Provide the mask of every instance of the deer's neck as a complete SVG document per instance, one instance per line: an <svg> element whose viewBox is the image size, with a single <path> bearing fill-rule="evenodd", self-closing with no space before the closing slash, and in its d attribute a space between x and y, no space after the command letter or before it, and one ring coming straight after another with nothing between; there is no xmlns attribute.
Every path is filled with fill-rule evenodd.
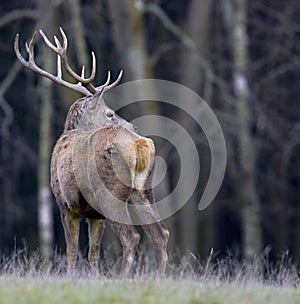
<svg viewBox="0 0 300 304"><path fill-rule="evenodd" d="M85 111L85 106L84 99L79 99L81 100L77 100L70 108L67 115L65 122L64 128L64 132L66 132L70 130L77 129L79 126L79 124Z"/></svg>

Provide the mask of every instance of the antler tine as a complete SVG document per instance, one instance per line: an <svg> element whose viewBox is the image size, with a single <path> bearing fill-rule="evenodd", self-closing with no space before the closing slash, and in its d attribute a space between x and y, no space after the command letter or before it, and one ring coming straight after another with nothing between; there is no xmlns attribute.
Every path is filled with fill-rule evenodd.
<svg viewBox="0 0 300 304"><path fill-rule="evenodd" d="M56 36L54 34L54 40L56 44L57 48L62 48L62 46L60 42Z"/></svg>
<svg viewBox="0 0 300 304"><path fill-rule="evenodd" d="M86 78L84 78L81 74L81 76L74 72L68 63L67 54L68 41L67 36L61 27L60 26L60 31L63 39L63 43L61 44L59 40L56 36L54 36L54 40L56 44L56 46L49 40L42 30L39 31L44 41L50 49L60 56L62 59L63 64L67 72L76 80L86 86L89 91L91 91L91 93L95 93L95 89L92 85L91 83L94 79L96 75L96 58L94 52L92 52L92 71L90 77Z"/></svg>
<svg viewBox="0 0 300 304"><path fill-rule="evenodd" d="M87 88L83 87L80 83L74 84L70 83L66 81L61 78L61 71L60 58L59 58L57 63L58 67L58 72L57 76L55 76L45 71L36 65L34 58L34 48L37 32L34 32L34 33L29 43L30 44L26 43L26 50L29 56L28 60L25 60L21 53L20 54L19 45L19 35L17 34L15 38L14 45L14 49L17 57L20 62L26 67L41 75L46 77L51 80L59 84L76 91L81 93L85 95L91 95L91 93Z"/></svg>
<svg viewBox="0 0 300 304"><path fill-rule="evenodd" d="M58 54L57 56L57 76L58 78L62 78L62 73L61 62L61 58Z"/></svg>
<svg viewBox="0 0 300 304"><path fill-rule="evenodd" d="M39 32L47 46L56 53L62 57L63 55L61 51L57 45L57 47L53 44L52 43L47 37L44 32L40 29Z"/></svg>
<svg viewBox="0 0 300 304"><path fill-rule="evenodd" d="M85 72L85 66L84 65L82 66L81 77L84 78Z"/></svg>
<svg viewBox="0 0 300 304"><path fill-rule="evenodd" d="M111 74L110 71L108 71L107 78L104 84L102 84L102 85L95 88L97 92L98 92L105 88L109 83L111 78Z"/></svg>
<svg viewBox="0 0 300 304"><path fill-rule="evenodd" d="M86 78L85 79L83 75L80 76L73 71L69 65L67 61L67 57L63 58L63 60L64 66L67 72L75 79L80 82L84 84L88 84L95 89L92 85L91 83L94 79L96 75L96 58L94 52L92 52L92 71L90 77ZM92 93L94 93L93 91Z"/></svg>
<svg viewBox="0 0 300 304"><path fill-rule="evenodd" d="M26 48L29 55L30 60L34 61L34 47L36 39L37 33L35 32L32 37L32 38L29 43L29 47L27 44Z"/></svg>
<svg viewBox="0 0 300 304"><path fill-rule="evenodd" d="M119 74L117 79L111 84L107 86L104 87L104 92L105 92L113 88L114 87L119 83L121 79L123 74L123 70L121 70Z"/></svg>
<svg viewBox="0 0 300 304"><path fill-rule="evenodd" d="M19 50L19 34L16 34L16 36L14 42L14 49L17 57L20 62L24 65L28 64L27 63L26 61L21 54Z"/></svg>
<svg viewBox="0 0 300 304"><path fill-rule="evenodd" d="M14 45L14 49L17 57L20 62L26 67L34 71L43 76L44 76L57 83L86 95L94 94L102 90L105 92L111 89L117 85L120 81L124 71L121 70L116 80L111 84L109 84L111 77L110 71L108 71L106 82L102 85L95 88L90 82L95 78L96 74L96 58L94 52L92 52L92 71L90 77L85 78L85 66L82 67L81 75L76 74L71 68L68 63L66 52L67 50L68 42L67 37L61 27L60 30L63 39L63 43L60 42L58 38L54 35L54 39L56 46L49 40L42 30L39 31L46 45L53 51L57 54L57 75L55 76L45 71L36 65L34 58L34 47L37 35L37 32L34 32L32 37L29 43L30 44L26 43L26 50L29 56L28 60L25 60L20 52L19 47L19 35L17 34L15 38ZM62 63L68 73L78 81L78 84L73 84L66 81L62 79Z"/></svg>
<svg viewBox="0 0 300 304"><path fill-rule="evenodd" d="M67 36L61 27L60 26L60 30L63 40L63 47L62 47L65 52L65 57L64 66L69 74L73 77L78 81L84 84L90 84L91 86L92 91L94 91L94 87L89 83L92 81L93 81L96 75L96 58L94 52L92 52L92 70L91 74L89 78L84 78L84 75L80 74L82 75L80 76L73 71L69 65L67 61L66 51L68 46L68 41ZM91 92L94 93L96 92Z"/></svg>
<svg viewBox="0 0 300 304"><path fill-rule="evenodd" d="M65 66L66 69L71 75L73 77L78 81L84 83L84 84L89 83L94 80L94 79L96 75L96 58L94 52L92 52L92 70L91 74L89 78L84 78L84 76L82 73L81 76L77 75L70 67L67 62L67 60L65 62L66 65ZM60 31L63 38L63 48L65 51L67 50L68 42L67 36L63 30L61 26L60 28ZM67 59L67 57L65 58ZM93 88L94 90L94 87Z"/></svg>
<svg viewBox="0 0 300 304"><path fill-rule="evenodd" d="M119 74L117 79L112 84L108 85L110 81L111 75L109 70L108 72L108 76L106 82L102 85L95 88L98 93L101 89L104 89L104 93L105 92L116 86L120 81L123 73L122 69Z"/></svg>
<svg viewBox="0 0 300 304"><path fill-rule="evenodd" d="M68 46L68 42L67 37L65 33L62 28L63 27L58 28L60 29L61 34L63 38L63 48L66 50Z"/></svg>
<svg viewBox="0 0 300 304"><path fill-rule="evenodd" d="M29 55L29 59L27 62L24 58L20 52L19 47L19 34L16 35L14 42L14 48L16 55L19 60L24 66L28 67L30 66L30 62L31 58L33 61L34 57L35 56L30 55L30 49L29 45L30 45L33 46L34 46L35 41L37 32L34 32L29 44L26 42L26 50ZM33 49L33 47L31 47L32 51Z"/></svg>

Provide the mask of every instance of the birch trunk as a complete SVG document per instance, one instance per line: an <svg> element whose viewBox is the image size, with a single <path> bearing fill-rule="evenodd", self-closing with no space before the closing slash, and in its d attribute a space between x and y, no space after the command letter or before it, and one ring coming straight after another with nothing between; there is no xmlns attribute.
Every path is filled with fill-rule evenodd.
<svg viewBox="0 0 300 304"><path fill-rule="evenodd" d="M41 100L40 108L39 141L38 183L38 218L39 236L40 250L43 257L47 260L51 258L53 254L53 212L52 199L50 187L50 160L52 144L51 129L51 120L53 109L52 82L46 78L40 78L39 87L40 100ZM54 11L53 2L50 0L42 3L38 3L42 17L47 9L47 17L41 23L41 27L47 32L52 32L52 28ZM41 46L42 66L43 69L53 74L54 73L55 59L45 45Z"/></svg>
<svg viewBox="0 0 300 304"><path fill-rule="evenodd" d="M255 181L255 141L251 134L251 110L249 104L249 85L247 72L249 59L248 50L247 21L246 10L247 0L234 0L234 22L232 32L232 45L234 68L233 77L236 100L235 108L239 123L237 131L238 147L238 158L240 170L240 181L238 185L238 190L239 200L242 205L242 230L243 254L246 259L252 259L261 253L262 245L262 240L259 201Z"/></svg>

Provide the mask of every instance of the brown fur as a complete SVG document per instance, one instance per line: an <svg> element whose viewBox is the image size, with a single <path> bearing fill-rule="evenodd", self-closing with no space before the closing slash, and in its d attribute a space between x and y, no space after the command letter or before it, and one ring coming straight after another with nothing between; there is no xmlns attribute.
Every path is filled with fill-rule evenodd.
<svg viewBox="0 0 300 304"><path fill-rule="evenodd" d="M84 113L86 106L86 98L82 98L78 100L77 101L77 102L72 105L71 106L67 114L67 116L65 122L64 130L65 132L76 128L78 124L78 122L81 118L83 113Z"/></svg>
<svg viewBox="0 0 300 304"><path fill-rule="evenodd" d="M139 172L144 171L148 164L150 160L149 158L150 156L149 149L149 145L147 140L143 138L141 139L140 139L135 142L136 148L136 155L137 159L136 170Z"/></svg>
<svg viewBox="0 0 300 304"><path fill-rule="evenodd" d="M123 247L122 275L128 274L131 268L140 237L131 220L127 207L127 203L131 203L136 216L141 223L156 220L153 224L146 225L142 224L142 228L150 237L156 250L158 268L161 275L165 272L167 257L166 249L169 233L164 224L161 220L155 206L151 185L151 171L154 160L155 149L152 141L137 134L133 125L120 117L111 109L107 107L102 97L105 92L117 85L121 78L122 72L115 82L109 85L109 80L101 86L95 87L91 83L96 73L92 73L88 81L73 71L67 61L67 37L60 27L63 38L63 43L56 42L56 46L49 41L41 30L40 33L48 46L59 56L57 62L58 72L56 77L38 67L34 61L34 45L37 33L35 31L27 49L30 58L26 61L19 51L19 39L17 34L15 40L14 47L17 57L24 66L54 81L87 96L76 101L69 109L65 123L64 131L58 140L53 150L51 164L51 187L60 209L61 219L65 234L68 266L68 272L72 271L75 267L78 251L80 220L83 217L87 218L89 225L89 251L88 256L90 264L94 270L99 271L99 250L104 227L105 219L119 238ZM76 80L77 84L65 81L61 77L62 62L69 74ZM126 225L122 221L112 220L112 215L121 215L121 219L126 219ZM137 204L143 204L147 212L140 213ZM93 59L93 72L97 66ZM113 207L115 202L119 203L118 207Z"/></svg>
<svg viewBox="0 0 300 304"><path fill-rule="evenodd" d="M79 105L73 105L70 111L67 120L65 126L73 126L70 130L66 129L57 142L53 150L51 166L51 186L61 211L61 216L66 238L68 262L68 272L72 271L75 265L77 256L79 232L79 219L83 217L87 218L89 222L89 236L90 240L89 261L94 269L99 269L99 248L104 227L103 222L107 217L99 212L99 204L91 196L91 181L93 188L99 188L101 201L105 203L106 212L110 213L108 197L100 190L103 186L110 191L115 198L124 202L128 202L152 205L149 212L155 218L160 218L155 208L153 194L151 189L143 190L136 190L132 188L132 180L136 177L134 172L142 172L147 178L144 182L144 189L151 185L151 171L154 160L155 149L152 141L139 135L128 128L116 125L110 125L86 131L79 129L76 125L76 118L80 115L73 112L84 104L79 99ZM133 260L140 237L134 226L127 225L109 220L106 220L121 241L123 248L123 261L121 270L123 275L128 274L132 266ZM159 222L149 225L141 225L152 240L157 252L158 270L164 274L167 259L166 248L169 233L163 222ZM104 186L92 184L100 178ZM130 220L129 214L122 214L126 217ZM92 157L87 157L92 151Z"/></svg>

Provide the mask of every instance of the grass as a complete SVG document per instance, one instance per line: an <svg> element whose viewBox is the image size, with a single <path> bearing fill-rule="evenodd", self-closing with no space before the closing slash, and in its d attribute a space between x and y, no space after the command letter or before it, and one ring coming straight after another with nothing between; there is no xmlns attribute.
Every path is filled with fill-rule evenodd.
<svg viewBox="0 0 300 304"><path fill-rule="evenodd" d="M300 303L300 292L294 288L288 287L262 286L254 284L249 285L223 284L202 283L201 281L179 280L166 279L160 280L98 280L89 278L73 280L69 279L45 278L39 280L30 278L21 278L12 277L8 278L1 278L0 283L0 303L77 303L131 303L129 304L142 303L190 303L194 304L199 303L212 303L216 304L237 303Z"/></svg>
<svg viewBox="0 0 300 304"><path fill-rule="evenodd" d="M22 251L12 257L7 258L2 257L0 264L0 304L32 303L73 303L118 303L122 304L163 303L219 304L252 303L300 303L299 277L296 269L285 256L279 262L272 265L263 260L265 274L261 275L261 263L256 262L250 263L241 263L232 258L228 258L215 262L210 258L204 262L200 262L193 256L182 258L181 263L177 265L169 264L167 277L161 278L156 276L151 265L137 265L137 269L142 269L127 279L122 279L118 277L115 264L108 259L104 259L103 274L95 276L90 273L82 260L79 264L78 269L72 277L65 274L65 259L61 257L56 257L55 262L47 266L36 253L29 257Z"/></svg>

